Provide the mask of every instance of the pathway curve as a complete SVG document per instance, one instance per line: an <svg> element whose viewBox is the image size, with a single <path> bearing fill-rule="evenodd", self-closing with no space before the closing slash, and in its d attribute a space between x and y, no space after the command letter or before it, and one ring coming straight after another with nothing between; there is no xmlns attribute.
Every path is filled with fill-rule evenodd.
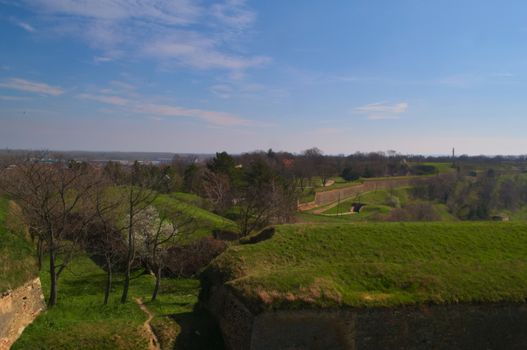
<svg viewBox="0 0 527 350"><path fill-rule="evenodd" d="M143 326L145 331L148 336L149 340L149 345L148 350L161 350L158 339L153 331L151 324L151 320L152 320L154 316L142 301L140 298L136 298L135 300L137 304L138 304L140 308L148 317Z"/></svg>

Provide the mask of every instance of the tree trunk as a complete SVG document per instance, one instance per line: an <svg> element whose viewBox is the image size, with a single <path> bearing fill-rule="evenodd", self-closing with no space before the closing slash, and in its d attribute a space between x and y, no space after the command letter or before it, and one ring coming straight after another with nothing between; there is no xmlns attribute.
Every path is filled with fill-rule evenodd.
<svg viewBox="0 0 527 350"><path fill-rule="evenodd" d="M158 292L160 287L161 277L161 266L159 265L157 269L155 274L156 280L154 290L151 299L153 301L155 301L157 297Z"/></svg>
<svg viewBox="0 0 527 350"><path fill-rule="evenodd" d="M39 236L37 243L38 264L38 268L40 272L42 270L43 256L43 241Z"/></svg>
<svg viewBox="0 0 527 350"><path fill-rule="evenodd" d="M56 261L55 252L53 247L50 247L50 266L49 270L50 276L50 296L48 301L48 305L50 308L57 304L57 278L56 267L55 265Z"/></svg>
<svg viewBox="0 0 527 350"><path fill-rule="evenodd" d="M112 267L110 258L107 257L106 261L107 267L107 276L105 292L104 299L104 305L107 305L111 288L112 282Z"/></svg>
<svg viewBox="0 0 527 350"><path fill-rule="evenodd" d="M133 254L131 243L129 243L129 246L127 260L125 275L124 283L123 288L123 292L121 298L121 303L125 303L127 300L128 292L130 281L131 268L132 262L131 262ZM129 241L131 238L131 233L129 233Z"/></svg>
<svg viewBox="0 0 527 350"><path fill-rule="evenodd" d="M128 248L127 261L123 288L123 292L121 298L121 303L126 303L127 299L130 280L131 269L134 251L133 235L133 221L134 207L132 201L130 201L129 216L128 239Z"/></svg>

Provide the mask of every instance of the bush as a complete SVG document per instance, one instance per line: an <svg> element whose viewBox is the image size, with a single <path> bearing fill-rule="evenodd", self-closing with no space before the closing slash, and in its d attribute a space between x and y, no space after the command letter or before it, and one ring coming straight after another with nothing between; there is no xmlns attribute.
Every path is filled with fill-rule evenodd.
<svg viewBox="0 0 527 350"><path fill-rule="evenodd" d="M211 262L214 258L220 254L227 248L227 244L220 240L215 239L211 237L207 237L192 242L188 244L173 247L169 249L165 263L166 269L168 274L175 277L190 277L195 275L203 268Z"/></svg>
<svg viewBox="0 0 527 350"><path fill-rule="evenodd" d="M341 174L341 177L347 181L354 181L359 179L360 177L360 173L350 167L344 168Z"/></svg>
<svg viewBox="0 0 527 350"><path fill-rule="evenodd" d="M412 174L417 175L430 175L438 173L438 169L435 166L431 165L419 164L411 167L411 170Z"/></svg>
<svg viewBox="0 0 527 350"><path fill-rule="evenodd" d="M400 208L401 206L400 199L396 196L395 196L392 195L387 198L387 203L390 207L395 208Z"/></svg>
<svg viewBox="0 0 527 350"><path fill-rule="evenodd" d="M442 219L437 213L432 205L432 204L424 202L417 202L406 205L402 208L393 210L390 214L386 221L437 221Z"/></svg>

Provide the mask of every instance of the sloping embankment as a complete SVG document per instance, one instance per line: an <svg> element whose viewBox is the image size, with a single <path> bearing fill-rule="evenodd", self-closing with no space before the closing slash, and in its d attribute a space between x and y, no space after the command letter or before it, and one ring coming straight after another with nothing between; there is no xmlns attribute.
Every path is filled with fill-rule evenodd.
<svg viewBox="0 0 527 350"><path fill-rule="evenodd" d="M5 292L0 298L0 350L9 349L12 344L16 341L23 331L37 316L41 311L45 309L45 304L41 286L40 279L37 278L11 291Z"/></svg>
<svg viewBox="0 0 527 350"><path fill-rule="evenodd" d="M527 230L525 224L480 222L476 223L406 223L347 225L278 225L272 239L258 243L231 247L211 264L203 276L203 302L217 319L229 349L493 349L527 349Z"/></svg>

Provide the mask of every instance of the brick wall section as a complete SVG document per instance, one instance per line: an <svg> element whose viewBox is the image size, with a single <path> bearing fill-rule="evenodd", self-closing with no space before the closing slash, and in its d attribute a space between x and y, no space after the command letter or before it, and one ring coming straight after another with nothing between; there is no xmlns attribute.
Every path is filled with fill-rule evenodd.
<svg viewBox="0 0 527 350"><path fill-rule="evenodd" d="M527 304L460 304L411 307L344 310L306 311L280 311L261 314L255 318L251 342L251 350L276 349L348 349L352 350L403 349L425 350L434 349L511 349L527 349Z"/></svg>
<svg viewBox="0 0 527 350"><path fill-rule="evenodd" d="M16 341L23 331L37 316L41 311L45 309L45 304L41 286L40 279L37 278L12 291L6 292L0 296L0 350L9 349L12 344Z"/></svg>
<svg viewBox="0 0 527 350"><path fill-rule="evenodd" d="M210 294L210 299L206 301L206 306L215 318L221 330L226 348L230 350L243 350L250 349L251 334L253 327L254 316L242 302L223 286L217 287L215 286Z"/></svg>
<svg viewBox="0 0 527 350"><path fill-rule="evenodd" d="M221 292L209 300L213 313L219 321L227 348L231 350L239 350L333 349L351 350L404 349L423 350L438 349L488 349L527 349L527 303L499 303L443 305L425 305L389 308L366 308L354 309L350 308L311 310L278 310L254 314L227 290L220 287Z"/></svg>

